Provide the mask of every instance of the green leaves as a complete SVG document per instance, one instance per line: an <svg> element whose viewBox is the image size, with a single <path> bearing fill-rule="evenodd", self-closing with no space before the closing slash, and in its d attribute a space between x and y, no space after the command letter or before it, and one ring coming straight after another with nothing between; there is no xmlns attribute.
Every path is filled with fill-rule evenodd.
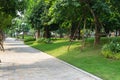
<svg viewBox="0 0 120 80"><path fill-rule="evenodd" d="M26 0L20 0L22 1L18 0L1 0L0 3L0 28L4 29L8 27L9 26L11 26L11 20L18 15L17 14L16 12L19 11L21 12L24 11L25 7L25 4L24 4Z"/></svg>
<svg viewBox="0 0 120 80"><path fill-rule="evenodd" d="M116 59L120 59L120 44L115 37L109 44L105 44L102 49L102 53L105 57L110 58Z"/></svg>
<svg viewBox="0 0 120 80"><path fill-rule="evenodd" d="M97 0L94 4L93 6L92 4L92 7L96 13L96 14L100 15L99 14L106 14L110 13L110 9L107 2L105 1L101 1ZM101 12L102 10L102 13Z"/></svg>

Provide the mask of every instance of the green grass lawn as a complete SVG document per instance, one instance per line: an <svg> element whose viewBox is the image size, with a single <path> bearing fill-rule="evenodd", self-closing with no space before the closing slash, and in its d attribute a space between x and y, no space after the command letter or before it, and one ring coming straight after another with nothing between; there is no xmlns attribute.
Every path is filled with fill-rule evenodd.
<svg viewBox="0 0 120 80"><path fill-rule="evenodd" d="M69 51L67 50L68 48L68 44L69 46L70 42L66 40L57 40L52 43L48 44L44 43L38 43L33 41L25 42L26 44L31 46L42 51L47 53L58 58L75 66L82 69L95 75L103 79L104 80L120 80L120 60L116 60L108 59L101 55L101 45L97 47L88 46L81 51L80 48L80 44L82 43L75 41L77 42L73 42L71 46ZM104 39L103 44L105 41ZM93 40L89 41L92 42L92 41Z"/></svg>

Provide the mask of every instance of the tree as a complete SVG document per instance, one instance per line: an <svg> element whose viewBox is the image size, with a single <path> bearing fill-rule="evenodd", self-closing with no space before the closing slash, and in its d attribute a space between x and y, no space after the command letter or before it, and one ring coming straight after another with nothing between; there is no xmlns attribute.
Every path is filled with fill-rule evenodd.
<svg viewBox="0 0 120 80"><path fill-rule="evenodd" d="M5 29L6 27L10 27L11 24L11 20L18 15L17 14L16 11L22 11L24 9L22 8L23 5L21 3L23 3L25 0L2 0L0 1L0 29ZM22 5L22 6L21 6ZM20 7L21 6L21 7Z"/></svg>
<svg viewBox="0 0 120 80"><path fill-rule="evenodd" d="M71 0L59 0L61 1L55 0L57 1L54 1L52 6L51 6L49 10L49 14L51 17L51 21L49 22L53 23L56 22L60 24L62 24L67 27L70 28L71 28L71 34L70 38L72 39L76 30L76 28L77 30L79 26L78 25L81 17L81 13L78 12L81 10L81 7L78 1L79 0L73 0L75 1ZM79 32L78 34L80 34Z"/></svg>
<svg viewBox="0 0 120 80"><path fill-rule="evenodd" d="M28 14L26 15L28 18L28 20L31 25L32 23L32 27L36 30L36 38L37 40L40 36L40 30L42 27L42 21L40 19L42 15L42 14L44 11L44 3L45 5L44 0L38 0L37 2L30 0L29 0L28 5L28 9L27 9L25 14Z"/></svg>
<svg viewBox="0 0 120 80"><path fill-rule="evenodd" d="M35 1L33 0L29 0L28 3L27 9L26 10L27 14L25 14L28 18L29 21L37 31L39 33L40 29L44 28L44 32L45 30L46 34L49 33L50 29L51 27L52 29L52 25L57 25L56 28L57 29L62 26L64 29L68 28L69 30L71 40L72 39L76 36L75 34L79 35L78 39L79 37L80 39L80 29L91 28L91 27L94 28L95 32L95 38L94 45L100 44L100 40L101 34L103 28L105 29L106 33L109 33L109 31L115 29L119 29L119 19L120 13L119 15L120 10L119 5L114 5L120 1L114 0L116 1L112 0L39 0ZM109 25L110 27L110 28L108 27ZM113 26L114 24L114 28Z"/></svg>

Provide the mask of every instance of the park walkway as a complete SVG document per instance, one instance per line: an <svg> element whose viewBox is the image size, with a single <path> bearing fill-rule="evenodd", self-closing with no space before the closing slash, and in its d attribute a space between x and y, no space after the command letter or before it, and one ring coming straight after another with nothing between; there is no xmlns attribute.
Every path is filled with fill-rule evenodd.
<svg viewBox="0 0 120 80"><path fill-rule="evenodd" d="M0 58L2 61L2 63L0 63L0 80L101 80L101 79L84 71L70 65L62 61L51 56L47 54L32 48L26 45L24 45L22 41L16 41L15 39L11 38L7 38L5 42L5 52L1 52L0 50Z"/></svg>

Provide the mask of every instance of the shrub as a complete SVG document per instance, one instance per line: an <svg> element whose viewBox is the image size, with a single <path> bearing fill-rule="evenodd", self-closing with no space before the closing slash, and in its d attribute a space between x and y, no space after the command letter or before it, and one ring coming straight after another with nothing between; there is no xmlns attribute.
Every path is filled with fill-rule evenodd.
<svg viewBox="0 0 120 80"><path fill-rule="evenodd" d="M105 57L110 58L116 59L120 59L120 43L116 40L118 39L113 39L109 44L105 44L102 48L102 53Z"/></svg>
<svg viewBox="0 0 120 80"><path fill-rule="evenodd" d="M51 39L49 37L48 39L44 38L39 38L39 40L38 38L36 42L39 43L51 43Z"/></svg>
<svg viewBox="0 0 120 80"><path fill-rule="evenodd" d="M32 37L31 37L24 39L24 42L35 41L36 39Z"/></svg>
<svg viewBox="0 0 120 80"><path fill-rule="evenodd" d="M35 41L38 43L44 42L45 38L40 38Z"/></svg>

